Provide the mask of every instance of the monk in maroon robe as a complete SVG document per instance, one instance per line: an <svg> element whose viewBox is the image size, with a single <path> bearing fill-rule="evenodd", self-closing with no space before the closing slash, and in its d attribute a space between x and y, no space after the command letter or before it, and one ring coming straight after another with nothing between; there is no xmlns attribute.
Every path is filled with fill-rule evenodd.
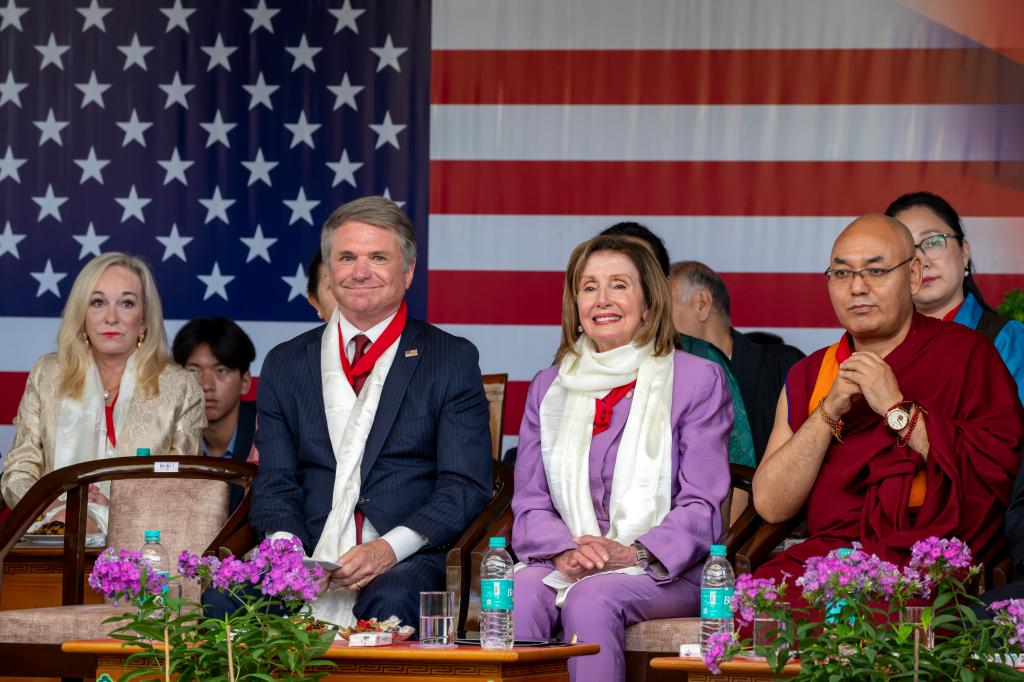
<svg viewBox="0 0 1024 682"><path fill-rule="evenodd" d="M778 404L774 430L753 482L755 508L768 522L783 522L806 510L808 539L765 564L757 573L760 577L800 576L804 560L860 541L866 551L899 564L907 562L912 543L930 536L958 537L968 544L980 562L1004 555L1003 518L1024 445L1024 413L1013 380L991 342L972 329L915 314L913 296L921 286L922 268L909 232L900 222L882 215L869 215L852 222L835 241L827 274L829 295L839 322L848 331L838 343L804 358L792 368Z"/></svg>

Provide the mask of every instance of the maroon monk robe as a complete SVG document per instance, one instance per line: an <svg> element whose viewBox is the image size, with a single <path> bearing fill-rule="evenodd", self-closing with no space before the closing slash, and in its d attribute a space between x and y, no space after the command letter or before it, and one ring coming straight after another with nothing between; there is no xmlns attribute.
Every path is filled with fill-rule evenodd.
<svg viewBox="0 0 1024 682"><path fill-rule="evenodd" d="M990 340L968 328L915 314L907 338L885 358L895 375L905 399L916 402L928 412L923 419L930 444L927 461L911 449L898 447L895 435L861 397L844 417L843 443L832 440L806 504L808 539L769 561L756 572L759 577L778 577L784 571L795 577L802 574L805 559L860 541L866 551L901 565L907 561L912 543L930 536L957 537L967 542L978 561L988 561L1005 553L1003 519L1014 479L1021 464L1021 449L1024 442L1024 414L1014 382ZM790 371L786 385L790 426L794 432L808 419L821 419L815 412L808 416L808 404L825 348L799 361ZM928 487L922 506L914 512L908 508L911 482L923 466Z"/></svg>

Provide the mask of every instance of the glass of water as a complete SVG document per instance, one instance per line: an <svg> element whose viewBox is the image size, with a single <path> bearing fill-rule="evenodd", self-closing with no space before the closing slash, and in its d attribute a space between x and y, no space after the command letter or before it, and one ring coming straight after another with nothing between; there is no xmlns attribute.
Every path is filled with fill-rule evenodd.
<svg viewBox="0 0 1024 682"><path fill-rule="evenodd" d="M438 592L420 592L420 646L430 648L447 648L455 646L455 609L454 592L448 591Z"/></svg>

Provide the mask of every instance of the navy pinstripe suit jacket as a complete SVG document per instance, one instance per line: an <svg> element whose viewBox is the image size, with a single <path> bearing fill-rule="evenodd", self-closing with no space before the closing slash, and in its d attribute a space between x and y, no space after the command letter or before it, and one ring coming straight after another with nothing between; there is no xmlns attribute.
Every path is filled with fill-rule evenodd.
<svg viewBox="0 0 1024 682"><path fill-rule="evenodd" d="M453 543L489 501L492 487L488 407L479 370L477 349L468 341L410 317L400 339L397 354L387 376L361 464L361 490L358 506L381 535L402 524L429 539L425 550L443 550ZM335 464L324 411L320 359L323 325L275 347L263 363L257 400L258 424L255 442L259 452L259 470L253 485L252 525L260 532L288 531L300 538L309 554L316 546L332 504Z"/></svg>

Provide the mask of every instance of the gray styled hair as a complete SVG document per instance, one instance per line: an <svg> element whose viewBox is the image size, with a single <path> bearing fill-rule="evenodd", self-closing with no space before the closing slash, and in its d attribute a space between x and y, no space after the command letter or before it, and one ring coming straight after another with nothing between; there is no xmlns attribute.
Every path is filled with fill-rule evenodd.
<svg viewBox="0 0 1024 682"><path fill-rule="evenodd" d="M686 301L701 289L707 289L712 299L712 307L728 320L730 316L730 299L729 292L724 282L718 274L707 265L697 261L682 261L671 264L669 276L672 280L679 278L686 287Z"/></svg>
<svg viewBox="0 0 1024 682"><path fill-rule="evenodd" d="M398 239L403 261L403 272L407 272L416 257L417 251L416 237L411 221L406 213L394 202L382 196L367 196L346 203L336 209L327 219L323 225L321 235L321 251L324 262L330 267L330 250L333 233L339 227L348 222L360 222L391 230L395 233Z"/></svg>

